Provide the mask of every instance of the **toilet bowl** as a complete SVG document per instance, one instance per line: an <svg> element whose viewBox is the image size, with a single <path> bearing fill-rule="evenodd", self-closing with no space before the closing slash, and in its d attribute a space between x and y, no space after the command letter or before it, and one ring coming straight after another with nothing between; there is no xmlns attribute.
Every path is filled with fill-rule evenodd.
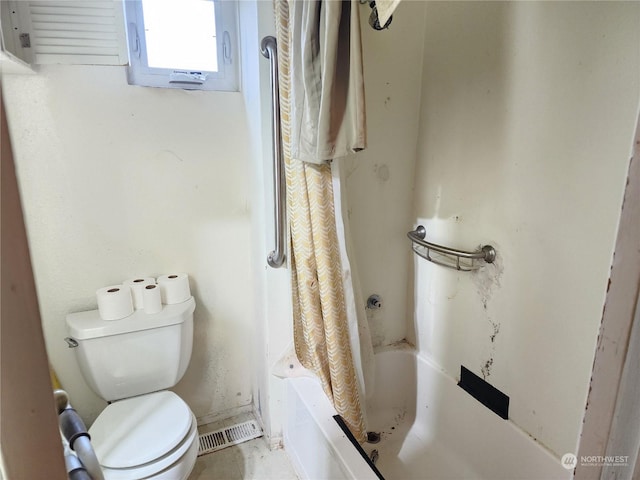
<svg viewBox="0 0 640 480"><path fill-rule="evenodd" d="M186 404L175 393L168 391L161 391L115 402L109 405L99 416L89 430L93 447L100 462L106 480L156 479L179 480L186 479L193 468L198 450L197 424L194 416Z"/></svg>
<svg viewBox="0 0 640 480"><path fill-rule="evenodd" d="M187 404L176 394L168 390L182 378L190 360L193 340L193 316L195 301L193 297L179 304L165 305L160 313L149 314L139 309L124 319L107 321L100 318L98 310L67 314L67 326L71 335L67 340L74 349L83 377L94 392L110 403L99 415L89 430L92 444L106 480L186 480L195 465L199 446L196 419Z"/></svg>

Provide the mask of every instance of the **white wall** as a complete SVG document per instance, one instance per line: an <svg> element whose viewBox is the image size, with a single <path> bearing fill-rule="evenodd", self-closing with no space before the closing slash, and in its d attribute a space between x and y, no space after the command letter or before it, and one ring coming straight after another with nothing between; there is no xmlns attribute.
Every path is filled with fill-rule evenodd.
<svg viewBox="0 0 640 480"><path fill-rule="evenodd" d="M140 274L156 276L173 271L188 272L196 301L194 351L189 369L175 390L186 400L198 418L252 403L252 365L251 356L253 332L250 258L249 141L243 98L240 93L198 92L127 86L124 67L50 66L31 76L3 76L3 86L19 177L46 341L50 359L77 410L90 423L105 405L85 386L71 349L66 348L65 314L95 307L94 290Z"/></svg>
<svg viewBox="0 0 640 480"><path fill-rule="evenodd" d="M498 250L497 266L490 266L481 274L458 273L416 259L416 327L418 348L436 360L450 376L458 376L461 363L510 396L510 419L558 456L575 451L583 415L623 195L639 100L640 5L634 2L470 2L428 2L426 9L426 28L419 142L415 187L415 220L427 226L427 239L469 249L491 242Z"/></svg>
<svg viewBox="0 0 640 480"><path fill-rule="evenodd" d="M411 254L406 234L412 227L413 181L415 165L423 50L425 2L406 2L400 4L389 30L377 31L368 26L368 17L371 11L368 5L360 6L365 82L368 146L366 150L340 160L346 162L348 174L346 184L348 213L357 269L364 299L375 293L381 295L383 307L378 310L366 310L374 346L388 345L412 335L407 329L407 293L410 277Z"/></svg>
<svg viewBox="0 0 640 480"><path fill-rule="evenodd" d="M256 1L244 1L239 4L240 11L243 67L243 92L247 114L249 135L251 141L250 176L252 210L251 221L251 284L254 291L252 310L254 336L254 369L253 388L254 408L262 419L265 434L272 446L281 445L284 410L284 389L283 380L272 375L273 367L285 353L292 340L290 272L285 266L279 269L268 267L266 261L268 253L274 249L272 128L270 72L270 61L261 55L259 48L262 38L267 35L276 35L272 2Z"/></svg>

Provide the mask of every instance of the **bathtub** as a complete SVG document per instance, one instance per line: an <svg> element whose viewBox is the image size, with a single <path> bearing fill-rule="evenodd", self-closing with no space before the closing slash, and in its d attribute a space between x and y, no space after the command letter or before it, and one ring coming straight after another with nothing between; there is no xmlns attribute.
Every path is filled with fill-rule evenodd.
<svg viewBox="0 0 640 480"><path fill-rule="evenodd" d="M489 410L458 386L455 381L424 357L408 350L388 350L376 354L376 390L367 404L369 430L381 432L381 442L362 446L367 454L378 449L377 467L386 480L415 479L571 479L573 471L563 468L559 460L512 423ZM334 420L335 411L323 392L317 379L303 378L287 379L287 411L284 429L284 445L299 476L304 479L342 479L373 480L379 478Z"/></svg>

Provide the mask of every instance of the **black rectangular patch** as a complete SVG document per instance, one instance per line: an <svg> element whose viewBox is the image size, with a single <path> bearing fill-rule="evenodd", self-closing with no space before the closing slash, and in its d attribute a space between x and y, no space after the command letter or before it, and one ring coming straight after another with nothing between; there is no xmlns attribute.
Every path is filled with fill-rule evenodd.
<svg viewBox="0 0 640 480"><path fill-rule="evenodd" d="M458 385L485 406L504 419L508 419L509 397L463 366L461 366L461 370L460 381Z"/></svg>
<svg viewBox="0 0 640 480"><path fill-rule="evenodd" d="M333 417L334 419L357 450L372 470L380 480L385 480L381 473L373 463L347 426L343 418L339 415L334 415Z"/></svg>

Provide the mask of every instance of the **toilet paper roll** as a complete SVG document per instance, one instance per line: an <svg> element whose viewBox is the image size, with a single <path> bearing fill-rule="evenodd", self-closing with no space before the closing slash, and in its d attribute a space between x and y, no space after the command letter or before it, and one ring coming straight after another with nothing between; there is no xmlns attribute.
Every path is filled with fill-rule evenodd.
<svg viewBox="0 0 640 480"><path fill-rule="evenodd" d="M150 277L138 277L130 279L124 281L123 284L130 287L133 301L133 305L135 309L143 309L144 306L143 301L143 290L145 286L150 285L155 285L156 282L154 278Z"/></svg>
<svg viewBox="0 0 640 480"><path fill-rule="evenodd" d="M159 287L155 284L149 284L144 287L142 291L144 310L145 313L149 314L153 314L161 312L162 310L161 292Z"/></svg>
<svg viewBox="0 0 640 480"><path fill-rule="evenodd" d="M96 291L99 315L104 320L118 320L127 317L133 313L133 303L130 288L124 285L114 285L101 288Z"/></svg>
<svg viewBox="0 0 640 480"><path fill-rule="evenodd" d="M170 274L159 277L158 276L157 283L160 287L162 299L162 303L168 305L181 303L189 299L191 296L189 285L189 277L185 274Z"/></svg>

